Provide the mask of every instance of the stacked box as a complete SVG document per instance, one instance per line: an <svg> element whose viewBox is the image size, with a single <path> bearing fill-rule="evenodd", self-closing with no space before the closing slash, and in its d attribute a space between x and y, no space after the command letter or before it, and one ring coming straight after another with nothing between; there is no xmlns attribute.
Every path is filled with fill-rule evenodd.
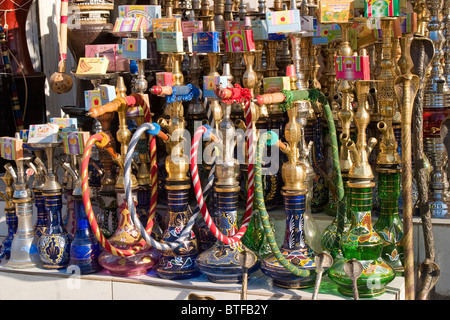
<svg viewBox="0 0 450 320"><path fill-rule="evenodd" d="M123 40L122 38L123 52L123 57L129 59L147 59L147 39L142 39L124 38Z"/></svg>
<svg viewBox="0 0 450 320"><path fill-rule="evenodd" d="M353 17L353 13L354 7L353 8L354 0L322 0L319 7L319 21L322 23L336 23L347 22Z"/></svg>
<svg viewBox="0 0 450 320"><path fill-rule="evenodd" d="M238 31L226 31L224 34L224 40L226 47L226 52L234 52L255 51L255 44L253 40L253 34L252 30L240 30Z"/></svg>
<svg viewBox="0 0 450 320"><path fill-rule="evenodd" d="M99 57L106 57L109 61L107 69L107 72L114 72L129 71L129 60L123 57L123 46L120 44L100 44L96 45L85 45L85 57L94 57L98 54Z"/></svg>
<svg viewBox="0 0 450 320"><path fill-rule="evenodd" d="M370 80L370 65L369 56L337 56L335 59L335 64L336 78L346 80L352 81L357 80Z"/></svg>
<svg viewBox="0 0 450 320"><path fill-rule="evenodd" d="M144 17L143 26L145 32L152 32L153 30L152 23L153 19L162 18L161 11L161 5L122 5L118 6L119 14L119 18L132 17Z"/></svg>
<svg viewBox="0 0 450 320"><path fill-rule="evenodd" d="M95 107L103 105L101 103L100 89L96 90L87 90L83 93L85 93L85 110L88 111L92 108Z"/></svg>
<svg viewBox="0 0 450 320"><path fill-rule="evenodd" d="M62 140L64 153L76 155L83 154L85 147L90 136L90 133L85 131L72 131L70 132L66 132L62 133Z"/></svg>
<svg viewBox="0 0 450 320"><path fill-rule="evenodd" d="M157 72L156 75L156 85L159 86L172 86L173 84L173 74L170 72Z"/></svg>
<svg viewBox="0 0 450 320"><path fill-rule="evenodd" d="M196 33L193 33L192 38L193 53L194 52L208 53L211 52L220 52L219 45L219 32L200 32Z"/></svg>
<svg viewBox="0 0 450 320"><path fill-rule="evenodd" d="M301 27L300 14L299 10L286 10L284 11L275 11L266 13L266 18L268 33L286 33L297 32L301 31Z"/></svg>
<svg viewBox="0 0 450 320"><path fill-rule="evenodd" d="M183 35L183 40L187 40L189 36L190 38L194 32L203 32L203 22L201 21L182 21L181 23Z"/></svg>
<svg viewBox="0 0 450 320"><path fill-rule="evenodd" d="M100 92L101 105L104 105L112 101L116 98L116 95L115 86L106 84L102 84L99 86Z"/></svg>
<svg viewBox="0 0 450 320"><path fill-rule="evenodd" d="M137 32L142 28L144 27L144 17L127 17L123 18L117 18L115 22L115 24L113 28L113 32L119 33L120 32Z"/></svg>
<svg viewBox="0 0 450 320"><path fill-rule="evenodd" d="M228 77L224 76L204 76L203 79L203 95L204 97L217 98L217 97L214 91L216 85L220 85L224 87L228 86L228 81L229 81Z"/></svg>
<svg viewBox="0 0 450 320"><path fill-rule="evenodd" d="M365 0L365 17L399 17L399 6L400 8L399 0Z"/></svg>
<svg viewBox="0 0 450 320"><path fill-rule="evenodd" d="M183 52L183 34L180 30L180 32L155 32L156 38L156 43L157 51L162 52Z"/></svg>
<svg viewBox="0 0 450 320"><path fill-rule="evenodd" d="M17 139L10 137L1 137L0 140L0 154L1 158L8 160L19 160L23 158L23 140L21 139Z"/></svg>
<svg viewBox="0 0 450 320"><path fill-rule="evenodd" d="M28 138L27 143L48 143L57 142L59 130L59 126L55 124L47 123L49 124L44 124L30 125L29 130Z"/></svg>
<svg viewBox="0 0 450 320"><path fill-rule="evenodd" d="M270 93L279 92L282 90L289 90L291 89L290 84L290 78L286 76L281 76L283 77L267 77L263 78L263 86L264 94Z"/></svg>
<svg viewBox="0 0 450 320"><path fill-rule="evenodd" d="M81 57L78 64L76 73L79 74L106 74L107 71L109 66L109 60L107 57L91 58L85 57Z"/></svg>

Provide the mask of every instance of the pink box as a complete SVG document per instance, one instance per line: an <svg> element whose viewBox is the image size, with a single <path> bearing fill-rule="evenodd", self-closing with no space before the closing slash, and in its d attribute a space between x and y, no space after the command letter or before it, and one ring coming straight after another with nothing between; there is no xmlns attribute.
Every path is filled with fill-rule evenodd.
<svg viewBox="0 0 450 320"><path fill-rule="evenodd" d="M242 21L225 21L225 31L238 31L243 29L244 27L244 22Z"/></svg>
<svg viewBox="0 0 450 320"><path fill-rule="evenodd" d="M97 45L85 45L85 57L91 58L95 57L97 53L100 57L106 57L109 61L107 72L129 71L129 60L122 56L123 50L123 44L99 44Z"/></svg>
<svg viewBox="0 0 450 320"><path fill-rule="evenodd" d="M335 63L336 79L342 79L351 81L356 80L370 80L370 67L369 56L337 56L335 59Z"/></svg>
<svg viewBox="0 0 450 320"><path fill-rule="evenodd" d="M183 37L184 40L187 40L188 37L192 36L192 33L197 32L203 32L203 22L201 21L182 21L181 23L182 27Z"/></svg>
<svg viewBox="0 0 450 320"><path fill-rule="evenodd" d="M144 27L144 17L127 17L123 18L117 18L113 29L113 32L138 32L140 28Z"/></svg>
<svg viewBox="0 0 450 320"><path fill-rule="evenodd" d="M159 86L172 86L173 84L173 74L170 72L157 72L156 75L156 85Z"/></svg>
<svg viewBox="0 0 450 320"><path fill-rule="evenodd" d="M226 31L224 41L226 45L226 52L234 52L255 51L255 44L253 38L253 30L241 30L239 31Z"/></svg>

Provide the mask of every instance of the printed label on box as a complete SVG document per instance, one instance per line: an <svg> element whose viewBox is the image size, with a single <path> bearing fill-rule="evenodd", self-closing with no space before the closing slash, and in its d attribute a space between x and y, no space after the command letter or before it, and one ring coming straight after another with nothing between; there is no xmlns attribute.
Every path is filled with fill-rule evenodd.
<svg viewBox="0 0 450 320"><path fill-rule="evenodd" d="M224 40L226 47L226 52L234 52L255 51L255 45L253 39L253 34L252 30L240 30L238 31L226 31L225 34Z"/></svg>
<svg viewBox="0 0 450 320"><path fill-rule="evenodd" d="M79 74L105 74L107 71L109 65L109 61L106 57L94 58L81 57L79 61L76 73Z"/></svg>
<svg viewBox="0 0 450 320"><path fill-rule="evenodd" d="M201 21L183 21L181 22L182 26L183 38L185 40L187 40L187 38L192 36L192 33L197 32L203 32L203 22Z"/></svg>
<svg viewBox="0 0 450 320"><path fill-rule="evenodd" d="M161 5L122 5L118 7L119 13L119 17L144 17L143 25L145 32L153 32L152 19L162 18L161 11Z"/></svg>
<svg viewBox="0 0 450 320"><path fill-rule="evenodd" d="M199 33L194 33L192 36L193 48L193 52L200 52L204 53L213 52L219 52L219 33L217 32L197 32Z"/></svg>
<svg viewBox="0 0 450 320"><path fill-rule="evenodd" d="M369 56L337 56L335 59L335 64L336 78L341 79L353 81L354 80L370 80L370 67Z"/></svg>
<svg viewBox="0 0 450 320"><path fill-rule="evenodd" d="M8 160L19 160L23 158L23 140L21 139L17 139L10 137L1 137L0 140L0 154L1 158Z"/></svg>
<svg viewBox="0 0 450 320"><path fill-rule="evenodd" d="M88 111L92 108L95 107L103 105L101 103L100 89L96 90L88 90L84 92L85 94L85 110Z"/></svg>
<svg viewBox="0 0 450 320"><path fill-rule="evenodd" d="M90 136L90 133L85 131L71 131L69 132L63 132L62 135L62 140L64 153L76 155L83 154L86 144Z"/></svg>
<svg viewBox="0 0 450 320"><path fill-rule="evenodd" d="M59 127L58 125L49 123L47 124L30 125L29 130L28 143L47 143L56 142L58 137Z"/></svg>

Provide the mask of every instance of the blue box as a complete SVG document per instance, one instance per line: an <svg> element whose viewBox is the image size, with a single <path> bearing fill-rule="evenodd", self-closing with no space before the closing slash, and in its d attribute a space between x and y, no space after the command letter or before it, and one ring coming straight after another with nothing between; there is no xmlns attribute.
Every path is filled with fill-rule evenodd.
<svg viewBox="0 0 450 320"><path fill-rule="evenodd" d="M220 52L219 43L219 32L214 31L216 32L201 32L193 33L192 37L193 51L194 52L206 53L213 52Z"/></svg>
<svg viewBox="0 0 450 320"><path fill-rule="evenodd" d="M122 39L123 48L123 52L122 56L125 58L130 59L147 59L147 39L141 39L126 38Z"/></svg>

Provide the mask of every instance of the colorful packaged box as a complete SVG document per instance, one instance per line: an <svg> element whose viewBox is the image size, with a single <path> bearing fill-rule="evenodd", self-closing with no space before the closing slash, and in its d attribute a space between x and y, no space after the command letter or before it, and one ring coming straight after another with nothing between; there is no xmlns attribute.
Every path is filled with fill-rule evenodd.
<svg viewBox="0 0 450 320"><path fill-rule="evenodd" d="M352 81L357 80L370 80L370 65L369 56L337 56L335 59L335 64L336 78L346 80Z"/></svg>
<svg viewBox="0 0 450 320"><path fill-rule="evenodd" d="M23 140L21 139L17 139L10 137L1 137L0 140L0 157L7 160L19 160L23 158Z"/></svg>
<svg viewBox="0 0 450 320"><path fill-rule="evenodd" d="M58 138L59 126L56 124L47 123L47 124L30 125L28 139L27 143L48 143L57 142Z"/></svg>
<svg viewBox="0 0 450 320"><path fill-rule="evenodd" d="M333 41L340 40L341 38L341 30L340 26L336 23L318 23L316 28L315 35L317 37L325 37L327 40L327 42L331 42Z"/></svg>
<svg viewBox="0 0 450 320"><path fill-rule="evenodd" d="M297 32L301 31L301 27L300 14L299 10L287 10L283 11L266 12L266 20L268 29L268 33L286 33Z"/></svg>
<svg viewBox="0 0 450 320"><path fill-rule="evenodd" d="M244 29L244 22L242 21L225 21L225 31L238 31Z"/></svg>
<svg viewBox="0 0 450 320"><path fill-rule="evenodd" d="M123 50L123 57L129 59L147 59L147 39L124 38L123 38L122 40Z"/></svg>
<svg viewBox="0 0 450 320"><path fill-rule="evenodd" d="M404 33L413 33L417 31L417 13L413 12L411 13L402 13L400 14L401 22L401 32Z"/></svg>
<svg viewBox="0 0 450 320"><path fill-rule="evenodd" d="M399 0L365 0L365 17L398 17L400 13L399 8L400 7Z"/></svg>
<svg viewBox="0 0 450 320"><path fill-rule="evenodd" d="M27 142L29 133L29 130L27 129L25 130L20 130L19 136L21 140L22 139L23 142Z"/></svg>
<svg viewBox="0 0 450 320"><path fill-rule="evenodd" d="M90 133L86 131L71 131L67 132L62 132L62 139L63 149L64 153L68 154L77 155L83 154L85 147L90 136Z"/></svg>
<svg viewBox="0 0 450 320"><path fill-rule="evenodd" d="M100 44L96 45L85 45L85 57L94 57L98 54L99 57L106 57L109 61L107 69L107 72L114 72L129 71L129 60L123 57L123 46L120 44Z"/></svg>
<svg viewBox="0 0 450 320"><path fill-rule="evenodd" d="M201 21L182 21L181 24L183 35L183 40L185 40L189 39L187 38L192 36L192 33L197 32L203 32L203 22Z"/></svg>
<svg viewBox="0 0 450 320"><path fill-rule="evenodd" d="M159 86L172 86L173 84L173 74L170 72L157 72L156 75L156 85Z"/></svg>
<svg viewBox="0 0 450 320"><path fill-rule="evenodd" d="M96 90L87 90L83 93L85 93L85 110L88 111L92 108L95 107L103 105L101 103L100 89Z"/></svg>
<svg viewBox="0 0 450 320"><path fill-rule="evenodd" d="M266 20L252 20L251 22L253 33L253 37L254 41L263 40L268 40L268 35L267 24Z"/></svg>
<svg viewBox="0 0 450 320"><path fill-rule="evenodd" d="M118 33L134 32L138 32L141 28L145 29L144 22L144 17L128 17L120 18L120 17L116 19L115 24L113 28L113 32Z"/></svg>
<svg viewBox="0 0 450 320"><path fill-rule="evenodd" d="M65 129L73 129L77 130L77 119L75 118L58 118L54 117L56 118L50 118L50 123L58 125L58 126L60 130Z"/></svg>
<svg viewBox="0 0 450 320"><path fill-rule="evenodd" d="M119 17L144 17L143 25L144 27L144 32L153 32L152 19L162 18L161 11L161 5L122 5L118 7Z"/></svg>
<svg viewBox="0 0 450 320"><path fill-rule="evenodd" d="M217 97L214 92L216 85L220 85L224 87L228 86L228 82L229 80L227 76L203 76L203 97L206 97L217 98Z"/></svg>
<svg viewBox="0 0 450 320"><path fill-rule="evenodd" d="M290 82L290 78L286 76L281 76L283 77L267 77L263 78L263 86L264 94L270 93L279 92L282 90L289 90L291 89Z"/></svg>
<svg viewBox="0 0 450 320"><path fill-rule="evenodd" d="M76 73L79 74L106 74L109 64L109 59L106 57L91 58L85 57L80 57Z"/></svg>
<svg viewBox="0 0 450 320"><path fill-rule="evenodd" d="M158 52L182 52L184 51L183 42L183 34L180 30L179 32L155 32L156 38L156 47Z"/></svg>
<svg viewBox="0 0 450 320"><path fill-rule="evenodd" d="M104 105L112 101L116 98L116 93L115 86L107 84L101 84L99 87L100 91L101 105Z"/></svg>
<svg viewBox="0 0 450 320"><path fill-rule="evenodd" d="M300 17L301 25L301 30L305 32L302 36L305 37L311 37L315 35L315 31L317 27L317 21L315 17L311 16L302 16Z"/></svg>
<svg viewBox="0 0 450 320"><path fill-rule="evenodd" d="M354 0L322 0L319 7L319 21L322 23L333 23L348 22L353 16L354 6L353 8Z"/></svg>
<svg viewBox="0 0 450 320"><path fill-rule="evenodd" d="M224 31L224 40L227 52L236 52L255 51L255 44L253 38L253 30L240 30L238 31Z"/></svg>
<svg viewBox="0 0 450 320"><path fill-rule="evenodd" d="M215 32L203 32L193 33L192 38L193 52L199 52L203 53L214 52L218 52L220 51L219 46L219 32L213 31Z"/></svg>
<svg viewBox="0 0 450 320"><path fill-rule="evenodd" d="M159 19L155 19L152 21L153 25L153 31L154 37L156 37L156 33L159 32L174 32L181 31L182 29L181 19L177 18L163 18Z"/></svg>

